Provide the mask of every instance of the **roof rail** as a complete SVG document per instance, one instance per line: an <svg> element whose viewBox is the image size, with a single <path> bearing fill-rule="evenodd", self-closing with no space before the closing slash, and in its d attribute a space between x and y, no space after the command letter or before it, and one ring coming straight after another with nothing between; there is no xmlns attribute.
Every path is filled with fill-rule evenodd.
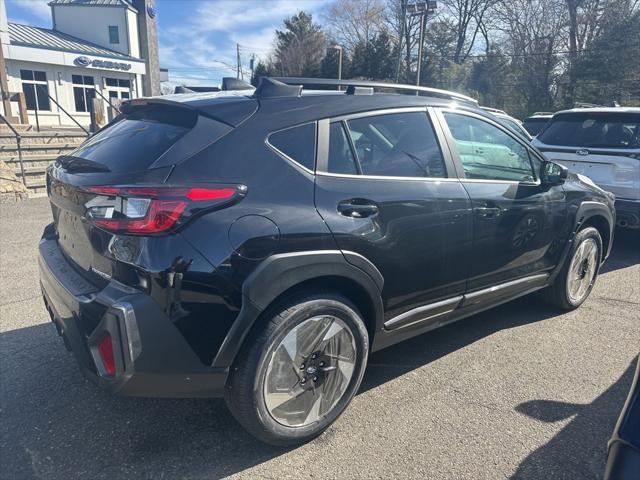
<svg viewBox="0 0 640 480"><path fill-rule="evenodd" d="M532 116L541 115L552 115L555 113L553 112L543 111L533 112Z"/></svg>
<svg viewBox="0 0 640 480"><path fill-rule="evenodd" d="M495 108L483 106L480 107L480 108L491 113L495 113L505 115L509 115L503 110L502 110Z"/></svg>
<svg viewBox="0 0 640 480"><path fill-rule="evenodd" d="M414 92L418 95L422 94L429 96L448 99L472 104L478 107L478 101L470 97L454 92L427 87L381 82L377 81L355 80L346 80L315 78L291 77L271 77L271 79L289 85L316 86L334 86L339 87L343 86L350 87L367 87L375 89L385 89Z"/></svg>

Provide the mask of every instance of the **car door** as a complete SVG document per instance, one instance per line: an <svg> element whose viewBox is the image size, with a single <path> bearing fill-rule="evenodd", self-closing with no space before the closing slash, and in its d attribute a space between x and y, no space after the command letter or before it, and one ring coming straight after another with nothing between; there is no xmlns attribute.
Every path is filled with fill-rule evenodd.
<svg viewBox="0 0 640 480"><path fill-rule="evenodd" d="M448 150L441 149L442 131L433 125L426 108L366 113L319 122L318 153L316 176L316 207L332 232L340 249L362 255L376 266L385 279L382 294L387 320L411 311L427 303L454 298L464 293L467 270L467 257L471 244L471 221L469 196L455 175ZM410 313L403 317L402 323L413 321Z"/></svg>
<svg viewBox="0 0 640 480"><path fill-rule="evenodd" d="M564 189L560 186L549 187L541 185L539 172L542 159L526 143L504 127L481 115L459 110L441 109L436 113L448 137L454 161L458 168L462 183L471 198L473 213L473 242L468 287L470 292L519 279L524 279L510 286L516 288L531 288L530 281L544 283L546 274L558 263L562 241L569 235L566 219L567 214ZM470 130L474 145L474 155L460 154L468 149L468 137L458 135L465 130Z"/></svg>

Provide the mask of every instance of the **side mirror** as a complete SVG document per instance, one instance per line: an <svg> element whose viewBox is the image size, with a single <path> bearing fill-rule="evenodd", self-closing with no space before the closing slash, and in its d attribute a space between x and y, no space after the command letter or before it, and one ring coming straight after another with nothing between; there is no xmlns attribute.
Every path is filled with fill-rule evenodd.
<svg viewBox="0 0 640 480"><path fill-rule="evenodd" d="M541 167L541 180L543 185L550 186L554 186L563 184L566 179L568 175L568 170L565 166L549 161L543 161Z"/></svg>

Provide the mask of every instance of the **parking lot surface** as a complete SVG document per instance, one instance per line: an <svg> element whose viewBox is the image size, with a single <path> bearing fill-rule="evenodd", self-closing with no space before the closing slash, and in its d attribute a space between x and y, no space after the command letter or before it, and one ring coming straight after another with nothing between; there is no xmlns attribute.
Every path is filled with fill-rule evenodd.
<svg viewBox="0 0 640 480"><path fill-rule="evenodd" d="M606 458L606 444L627 394L640 344L640 235L618 231L612 253L589 300L577 311L562 314L530 296L456 323L372 355L362 388L343 416L321 438L296 449L267 447L246 434L229 414L222 400L177 400L124 398L108 395L83 378L71 354L65 350L43 306L38 285L36 250L41 231L51 217L47 199L35 199L0 207L0 479L123 479L211 479L229 476L236 478L359 478L578 479L601 478Z"/></svg>

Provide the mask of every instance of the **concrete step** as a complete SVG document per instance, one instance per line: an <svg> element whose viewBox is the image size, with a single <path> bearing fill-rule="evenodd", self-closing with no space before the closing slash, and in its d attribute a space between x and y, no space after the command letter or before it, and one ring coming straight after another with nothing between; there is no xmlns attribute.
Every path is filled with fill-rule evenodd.
<svg viewBox="0 0 640 480"><path fill-rule="evenodd" d="M22 146L33 144L79 144L86 140L87 136L82 134L71 132L20 132ZM14 135L9 133L0 133L0 145L17 145L16 139Z"/></svg>
<svg viewBox="0 0 640 480"><path fill-rule="evenodd" d="M23 144L21 148L23 155L23 161L26 156L37 155L60 155L71 151L78 147L76 143L53 143L49 144L43 143ZM10 159L18 157L18 153L17 144L0 144L0 158L6 161L10 161Z"/></svg>

